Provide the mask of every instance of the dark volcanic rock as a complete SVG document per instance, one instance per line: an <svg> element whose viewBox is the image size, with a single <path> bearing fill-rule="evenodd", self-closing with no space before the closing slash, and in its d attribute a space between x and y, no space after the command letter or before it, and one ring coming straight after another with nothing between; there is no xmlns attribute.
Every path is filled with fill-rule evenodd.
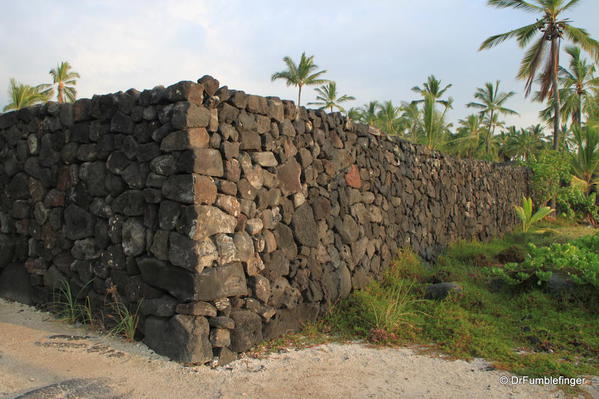
<svg viewBox="0 0 599 399"><path fill-rule="evenodd" d="M144 343L157 352L162 354L176 361L202 364L212 360L212 348L209 339L210 328L206 319L200 316L176 315L168 319L164 319L153 317L148 317L145 322L144 328L146 337L145 336Z"/></svg>

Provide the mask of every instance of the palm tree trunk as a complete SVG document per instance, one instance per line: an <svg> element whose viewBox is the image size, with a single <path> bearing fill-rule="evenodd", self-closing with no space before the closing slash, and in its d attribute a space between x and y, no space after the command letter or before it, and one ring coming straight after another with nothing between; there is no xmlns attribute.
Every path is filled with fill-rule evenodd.
<svg viewBox="0 0 599 399"><path fill-rule="evenodd" d="M579 94L579 100L578 119L578 126L580 127L582 126L583 110L583 93Z"/></svg>
<svg viewBox="0 0 599 399"><path fill-rule="evenodd" d="M486 156L488 157L490 153L490 142L493 136L494 132L493 120L494 116L494 111L492 108L491 110L489 122L489 130L488 128L489 135L487 138L485 148Z"/></svg>
<svg viewBox="0 0 599 399"><path fill-rule="evenodd" d="M560 107L561 109L559 91L558 78L559 56L559 38L554 38L551 43L552 49L551 53L553 57L552 80L553 89L554 109L554 122L553 145L553 149L557 150L559 146L560 124Z"/></svg>
<svg viewBox="0 0 599 399"><path fill-rule="evenodd" d="M60 82L58 86L58 103L62 104L64 102L63 93L64 87L64 83L62 82Z"/></svg>
<svg viewBox="0 0 599 399"><path fill-rule="evenodd" d="M298 101L297 106L299 110L301 98L302 85L298 85L299 88L298 93Z"/></svg>

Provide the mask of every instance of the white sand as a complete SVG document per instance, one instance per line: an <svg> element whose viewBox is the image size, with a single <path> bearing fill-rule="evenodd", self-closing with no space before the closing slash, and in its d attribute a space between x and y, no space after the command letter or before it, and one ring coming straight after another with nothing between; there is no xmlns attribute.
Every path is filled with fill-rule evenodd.
<svg viewBox="0 0 599 399"><path fill-rule="evenodd" d="M0 300L0 399L25 398L111 398L121 396L127 398L157 398L198 399L253 398L268 399L305 398L468 398L564 398L564 394L553 386L517 385L501 385L499 379L509 373L487 370L487 363L479 359L472 362L447 360L421 355L410 349L373 348L358 344L329 344L303 350L295 350L271 355L264 359L241 359L223 368L213 369L206 367L184 367L155 354L141 343L130 343L112 337L100 336L95 332L76 328L54 320L52 316L24 305ZM599 397L595 379L595 386L584 387L592 397ZM74 339L49 337L60 334L79 336ZM38 392L29 392L39 388Z"/></svg>

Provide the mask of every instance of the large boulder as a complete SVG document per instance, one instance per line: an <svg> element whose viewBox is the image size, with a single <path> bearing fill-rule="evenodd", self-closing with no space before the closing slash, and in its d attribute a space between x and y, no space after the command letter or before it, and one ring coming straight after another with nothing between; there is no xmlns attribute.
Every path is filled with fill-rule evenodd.
<svg viewBox="0 0 599 399"><path fill-rule="evenodd" d="M236 262L223 266L207 268L197 277L197 299L204 301L209 301L226 297L247 295L248 291L244 270L240 262Z"/></svg>
<svg viewBox="0 0 599 399"><path fill-rule="evenodd" d="M212 348L209 339L209 329L208 321L202 316L179 315L174 316L169 319L164 319L156 317L148 317L145 322L144 327L145 336L144 343L158 353L178 362L197 363L202 364L212 360Z"/></svg>
<svg viewBox="0 0 599 399"><path fill-rule="evenodd" d="M0 274L0 297L26 304L33 304L33 291L30 282L30 278L23 264L12 263L5 267Z"/></svg>
<svg viewBox="0 0 599 399"><path fill-rule="evenodd" d="M248 310L236 310L231 312L230 316L235 322L235 327L231 332L230 338L231 342L230 348L236 352L243 352L248 350L263 340L262 329L262 322L260 316Z"/></svg>

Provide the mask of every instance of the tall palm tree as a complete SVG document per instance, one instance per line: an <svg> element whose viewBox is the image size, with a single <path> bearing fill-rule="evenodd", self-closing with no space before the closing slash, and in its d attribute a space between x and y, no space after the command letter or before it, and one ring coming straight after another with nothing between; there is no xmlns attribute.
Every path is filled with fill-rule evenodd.
<svg viewBox="0 0 599 399"><path fill-rule="evenodd" d="M345 109L339 104L341 103L353 100L356 98L352 96L344 95L338 97L336 86L336 82L330 81L327 84L315 89L315 90L319 95L315 98L320 101L308 103L308 105L316 105L321 106L321 109L325 109L328 108L333 113L333 108L337 108L341 112L345 112Z"/></svg>
<svg viewBox="0 0 599 399"><path fill-rule="evenodd" d="M516 111L509 109L504 106L507 101L516 94L512 91L508 92L500 92L499 89L500 82L498 79L494 85L490 82L486 83L484 88L478 88L473 96L481 102L472 102L467 104L467 107L479 109L482 116L488 116L489 123L488 128L491 134L494 134L494 127L492 125L495 115L501 114L508 115L519 115Z"/></svg>
<svg viewBox="0 0 599 399"><path fill-rule="evenodd" d="M300 58L299 64L297 64L288 56L284 57L283 60L287 66L287 70L274 73L271 77L271 81L282 79L286 80L286 86L298 86L298 99L297 106L300 107L302 87L306 85L318 85L327 83L329 81L320 77L328 71L324 70L316 72L314 71L318 69L318 66L314 64L314 56L306 57L305 52L303 52Z"/></svg>
<svg viewBox="0 0 599 399"><path fill-rule="evenodd" d="M471 159L475 156L479 147L480 139L483 130L484 130L481 118L479 114L474 114L466 117L466 118L459 121L460 126L457 131L457 135L452 142L454 153L460 156Z"/></svg>
<svg viewBox="0 0 599 399"><path fill-rule="evenodd" d="M425 101L427 95L431 97L435 102L443 105L447 105L447 100L442 100L440 99L445 93L448 89L452 87L452 84L449 84L443 87L442 86L441 80L437 79L434 75L430 75L427 79L422 88L418 86L413 87L411 90L421 95L424 98L421 100L415 100L414 103L421 103Z"/></svg>
<svg viewBox="0 0 599 399"><path fill-rule="evenodd" d="M376 125L377 117L378 112L381 104L377 101L370 101L370 102L359 108L357 110L359 116L357 119L359 122L373 126Z"/></svg>
<svg viewBox="0 0 599 399"><path fill-rule="evenodd" d="M505 146L505 152L509 155L511 159L517 159L527 161L535 156L541 150L542 150L545 144L543 140L544 136L542 125L537 124L526 129L520 129L519 131L514 128L509 132Z"/></svg>
<svg viewBox="0 0 599 399"><path fill-rule="evenodd" d="M411 138L415 139L417 136L421 128L422 128L421 113L416 103L410 103L402 102L401 109L402 113L400 117L400 129L405 132L404 135Z"/></svg>
<svg viewBox="0 0 599 399"><path fill-rule="evenodd" d="M443 134L447 132L447 126L445 123L445 117L447 110L452 108L453 104L453 100L450 96L447 100L440 99L452 85L450 84L443 86L441 82L434 75L430 75L427 79L422 88L418 86L413 87L412 91L419 93L424 99L412 101L416 104L423 103L423 126L424 130L420 141L429 148L438 148L443 139ZM436 110L435 104L440 104L444 106L442 114Z"/></svg>
<svg viewBox="0 0 599 399"><path fill-rule="evenodd" d="M3 108L3 111L17 110L26 107L42 102L47 102L53 95L53 90L51 85L45 84L34 86L19 83L14 78L10 78L9 94L11 102Z"/></svg>
<svg viewBox="0 0 599 399"><path fill-rule="evenodd" d="M562 113L570 115L574 124L581 126L583 118L583 113L589 102L594 100L593 95L599 92L599 77L595 76L596 69L595 65L589 63L582 57L580 48L574 46L570 46L565 50L570 56L569 70L560 66L560 82L563 89L563 102Z"/></svg>
<svg viewBox="0 0 599 399"><path fill-rule="evenodd" d="M379 105L379 109L375 123L378 128L389 135L397 135L400 131L400 127L399 123L400 111L401 108L396 106L390 101L386 101Z"/></svg>
<svg viewBox="0 0 599 399"><path fill-rule="evenodd" d="M597 175L599 172L599 130L591 128L589 125L582 128L577 127L573 128L575 140L577 144L577 151L572 161L572 168L574 172L574 177L583 183L586 188L586 194L590 193L591 189L598 183Z"/></svg>
<svg viewBox="0 0 599 399"><path fill-rule="evenodd" d="M599 57L599 42L591 38L585 30L572 26L569 19L561 18L563 13L581 1L578 0L488 0L488 5L498 8L511 8L539 14L540 18L533 23L502 34L495 35L488 38L482 43L480 50L491 48L511 38L516 38L517 42L521 48L525 47L535 38L535 42L527 51L523 59L517 77L526 81L525 88L526 97L530 94L534 82L540 67L543 71L539 98L544 101L547 97L553 97L554 107L553 148L558 149L560 129L560 102L558 81L560 46L562 39L566 38L572 42L577 44L596 58ZM549 55L545 55L549 46Z"/></svg>
<svg viewBox="0 0 599 399"><path fill-rule="evenodd" d="M68 61L63 61L55 68L50 70L49 72L53 79L53 84L55 84L57 88L57 99L58 103L64 103L66 95L66 101L73 102L76 100L76 91L75 86L77 82L76 79L80 78L80 76L77 72L71 71L71 66Z"/></svg>

